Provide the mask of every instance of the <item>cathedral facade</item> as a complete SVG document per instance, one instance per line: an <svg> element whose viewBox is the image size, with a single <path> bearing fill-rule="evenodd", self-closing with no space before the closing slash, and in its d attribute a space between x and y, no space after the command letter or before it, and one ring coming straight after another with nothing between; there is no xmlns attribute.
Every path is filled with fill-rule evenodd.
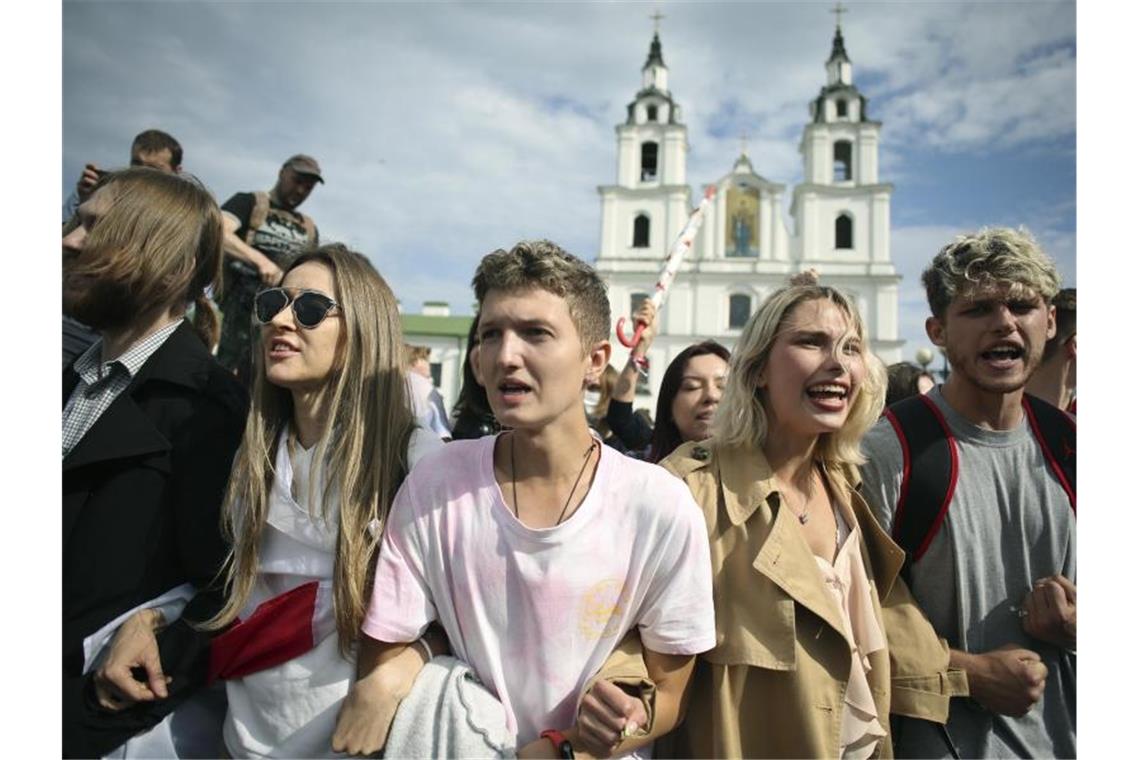
<svg viewBox="0 0 1140 760"><path fill-rule="evenodd" d="M727 174L711 182L717 190L693 245L682 264L658 318L659 332L649 352L650 376L640 389L635 406L655 411L657 390L669 362L689 344L711 338L732 349L750 315L770 293L786 284L790 276L810 267L820 272L820 281L852 295L867 323L873 352L887 364L901 360L902 340L898 339L898 276L890 255L890 203L893 186L878 179L879 123L868 118L867 101L855 86L841 31L837 25L826 69L826 82L812 101L799 146L803 162L803 181L792 189L790 200L791 231L785 221L786 186L762 177L743 151ZM630 315L640 300L651 295L662 265L695 204L687 176L688 135L680 107L671 94L659 35L655 32L642 73L642 87L627 108L625 121L617 126L617 176L615 184L598 187L602 205L601 241L595 266L607 282L613 318ZM612 364L620 368L627 359L628 351L616 342Z"/></svg>

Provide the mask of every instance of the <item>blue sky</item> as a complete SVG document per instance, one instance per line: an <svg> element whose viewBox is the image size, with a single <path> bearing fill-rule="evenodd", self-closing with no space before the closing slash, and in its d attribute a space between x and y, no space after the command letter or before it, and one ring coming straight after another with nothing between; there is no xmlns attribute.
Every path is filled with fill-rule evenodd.
<svg viewBox="0 0 1140 760"><path fill-rule="evenodd" d="M803 176L797 146L809 104L823 84L834 24L830 3L201 3L70 2L63 2L63 152L61 192L67 194L86 160L106 167L125 164L130 137L146 127L164 128L183 142L186 169L200 176L222 201L234 192L269 187L283 158L301 150L319 157L328 180L305 205L326 238L344 240L370 256L411 313L425 300L448 300L456 314L471 311L470 275L482 254L525 237L548 236L587 260L596 257L601 224L597 186L612 182L616 169L615 126L638 88L657 7L665 14L660 31L672 89L689 128L689 179L695 190L730 170L745 129L755 171L790 188ZM880 177L893 184L892 253L903 280L899 323L909 357L923 344L924 304L917 277L926 261L955 233L988 224L1025 224L1057 260L1067 283L1075 284L1075 198L1076 48L1074 3L850 3L842 24L858 87L870 98L870 116L883 122Z"/></svg>

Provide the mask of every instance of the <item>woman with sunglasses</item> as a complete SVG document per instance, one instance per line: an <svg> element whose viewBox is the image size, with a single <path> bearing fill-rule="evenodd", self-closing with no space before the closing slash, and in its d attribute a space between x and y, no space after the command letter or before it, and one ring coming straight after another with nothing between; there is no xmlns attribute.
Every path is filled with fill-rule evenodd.
<svg viewBox="0 0 1140 760"><path fill-rule="evenodd" d="M657 752L663 757L891 757L888 712L944 721L948 702L948 653L898 577L904 555L883 530L857 491L860 438L880 414L885 391L885 369L869 352L865 324L849 297L834 288L818 285L810 272L766 300L748 322L732 356L726 389L715 419L711 442L684 444L661 463L686 481L704 512L710 533L718 646L700 657L685 722Z"/></svg>
<svg viewBox="0 0 1140 760"><path fill-rule="evenodd" d="M299 256L286 271L281 286L257 293L253 312L262 329L254 338L254 373L251 410L227 494L222 523L234 546L227 567L231 592L225 607L208 625L215 628L231 626L214 640L210 677L226 679L228 706L223 732L226 752L233 757L266 756L329 757L337 711L354 677L355 642L370 593L371 571L388 508L406 472L421 455L443 443L415 427L401 367L402 337L396 301L387 284L364 256L333 243Z"/></svg>

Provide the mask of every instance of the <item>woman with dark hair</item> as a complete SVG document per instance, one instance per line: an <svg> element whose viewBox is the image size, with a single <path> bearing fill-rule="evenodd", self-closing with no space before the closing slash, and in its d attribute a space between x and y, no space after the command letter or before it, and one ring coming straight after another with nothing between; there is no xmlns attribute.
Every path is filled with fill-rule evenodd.
<svg viewBox="0 0 1140 760"><path fill-rule="evenodd" d="M467 342L468 349L463 365L463 383L457 400L453 408L452 440L472 439L499 432L500 428L490 408L485 390L476 375L474 369L475 363L472 358L478 346L477 329L480 315L476 314L473 318L469 330Z"/></svg>
<svg viewBox="0 0 1140 760"><path fill-rule="evenodd" d="M649 461L657 463L684 442L703 440L711 435L713 417L722 395L730 354L727 348L711 339L688 347L675 357L664 373L655 414L656 423L652 436Z"/></svg>
<svg viewBox="0 0 1140 760"><path fill-rule="evenodd" d="M705 341L687 347L669 364L663 376L655 414L656 425L652 426L633 412L632 406L638 373L643 371L646 364L645 356L656 332L656 309L647 301L640 306L634 319L647 325L638 344L631 351L629 362L619 376L606 416L608 426L632 453L642 452L645 459L656 464L683 442L710 437L713 416L721 397L730 354L727 348L714 341Z"/></svg>

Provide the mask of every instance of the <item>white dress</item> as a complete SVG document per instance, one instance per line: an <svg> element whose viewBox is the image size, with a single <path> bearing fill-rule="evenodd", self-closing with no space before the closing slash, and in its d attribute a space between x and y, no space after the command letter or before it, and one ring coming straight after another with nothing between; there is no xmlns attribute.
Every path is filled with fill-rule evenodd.
<svg viewBox="0 0 1140 760"><path fill-rule="evenodd" d="M308 508L310 466L313 452L296 446L290 459L286 429L278 443L275 480L270 495L269 511L260 549L258 577L241 619L246 618L262 603L312 581L318 585L312 621L314 648L294 659L225 683L229 705L223 729L226 750L232 757L332 757L331 740L339 707L355 676L355 659L340 656L333 609L332 589L339 505L335 495L323 519L320 510ZM425 454L443 445L439 438L417 427L409 442L409 468ZM314 499L322 499L322 483L313 490Z"/></svg>

